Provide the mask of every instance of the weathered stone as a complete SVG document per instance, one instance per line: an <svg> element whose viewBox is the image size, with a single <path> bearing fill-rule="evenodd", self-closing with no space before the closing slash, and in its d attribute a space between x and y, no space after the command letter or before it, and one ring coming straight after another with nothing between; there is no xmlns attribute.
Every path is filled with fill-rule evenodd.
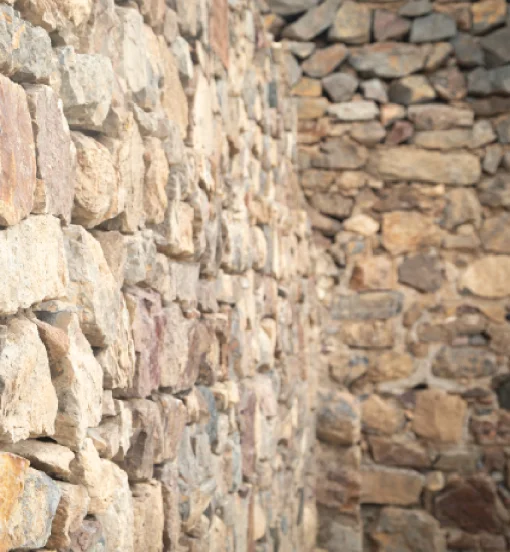
<svg viewBox="0 0 510 552"><path fill-rule="evenodd" d="M360 413L359 406L355 398L348 393L330 391L322 390L320 395L317 432L318 438L324 441L330 442L342 445L348 445L356 443L360 437Z"/></svg>
<svg viewBox="0 0 510 552"><path fill-rule="evenodd" d="M377 525L371 535L376 542L380 552L389 552L396 549L402 552L445 552L446 544L444 536L436 519L426 512L394 508L389 507L382 510Z"/></svg>
<svg viewBox="0 0 510 552"><path fill-rule="evenodd" d="M320 5L313 7L304 15L295 22L285 28L283 32L283 37L303 41L307 41L312 39L330 27L334 19L334 17L341 3L341 0L327 0Z"/></svg>
<svg viewBox="0 0 510 552"><path fill-rule="evenodd" d="M385 349L393 346L394 342L394 328L391 320L377 320L373 321L364 321L358 322L344 321L341 326L341 338L346 345L357 348L364 348Z"/></svg>
<svg viewBox="0 0 510 552"><path fill-rule="evenodd" d="M163 535L164 523L163 500L161 486L159 482L153 481L149 483L139 483L132 486L134 518L134 524L133 528L134 540L133 545L135 550L145 550L148 552L162 552L163 548Z"/></svg>
<svg viewBox="0 0 510 552"><path fill-rule="evenodd" d="M410 41L414 43L435 42L451 38L456 35L456 23L451 17L445 14L435 12L415 19L412 25L410 37Z"/></svg>
<svg viewBox="0 0 510 552"><path fill-rule="evenodd" d="M354 101L335 104L330 105L328 109L328 113L334 116L341 121L356 121L371 120L376 118L378 114L378 109L376 103L371 101L361 100L359 101Z"/></svg>
<svg viewBox="0 0 510 552"><path fill-rule="evenodd" d="M510 254L510 236L506 231L510 226L510 215L506 214L503 214L485 219L480 232L480 237L485 250L497 253Z"/></svg>
<svg viewBox="0 0 510 552"><path fill-rule="evenodd" d="M378 256L357 260L353 268L349 287L357 291L375 290L386 289L391 289L395 283L394 269L391 260L379 255Z"/></svg>
<svg viewBox="0 0 510 552"><path fill-rule="evenodd" d="M407 20L390 11L384 10L376 10L374 18L374 37L377 42L381 42L401 39L408 33L411 26L410 22Z"/></svg>
<svg viewBox="0 0 510 552"><path fill-rule="evenodd" d="M283 42L285 45L292 54L299 59L307 59L314 51L317 45L313 42L309 42L291 41L287 40Z"/></svg>
<svg viewBox="0 0 510 552"><path fill-rule="evenodd" d="M397 81L393 81L389 88L388 92L390 101L401 104L406 105L426 102L434 99L436 95L434 90L430 85L426 77L420 75L405 77Z"/></svg>
<svg viewBox="0 0 510 552"><path fill-rule="evenodd" d="M333 303L331 310L331 315L333 319L340 320L344 319L351 320L360 320L379 319L384 320L395 316L401 312L403 303L403 296L397 292L373 292L349 296L338 297Z"/></svg>
<svg viewBox="0 0 510 552"><path fill-rule="evenodd" d="M410 0L399 9L399 14L405 17L417 17L428 14L432 11L432 3L428 0Z"/></svg>
<svg viewBox="0 0 510 552"><path fill-rule="evenodd" d="M45 348L38 335L37 326L25 318L20 317L11 319L5 327L5 341L0 352L0 377L2 382L0 398L3 413L0 422L0 439L10 442L15 442L29 437L46 436L53 435L55 430L55 420L57 413L57 397L51 381L50 369ZM33 389L37 389L37 394L33 393Z"/></svg>
<svg viewBox="0 0 510 552"><path fill-rule="evenodd" d="M312 79L307 77L302 77L295 85L292 89L292 93L297 96L312 97L319 98L322 94L322 86L320 81L316 79Z"/></svg>
<svg viewBox="0 0 510 552"><path fill-rule="evenodd" d="M361 86L365 99L370 100L374 100L380 103L384 104L388 102L388 98L386 88L382 81L376 78L362 81Z"/></svg>
<svg viewBox="0 0 510 552"><path fill-rule="evenodd" d="M510 28L504 27L493 32L481 38L480 43L485 53L487 64L488 62L489 67L494 67L505 64L510 62L510 53L506 47L507 44L510 37Z"/></svg>
<svg viewBox="0 0 510 552"><path fill-rule="evenodd" d="M469 379L474 378L487 377L495 375L497 371L497 363L495 355L478 348L469 347L459 348L443 347L435 358L433 363L432 370L433 374L439 377L460 379L467 378Z"/></svg>
<svg viewBox="0 0 510 552"><path fill-rule="evenodd" d="M467 89L468 93L474 96L486 96L490 95L493 89L489 73L484 67L479 67L467 74Z"/></svg>
<svg viewBox="0 0 510 552"><path fill-rule="evenodd" d="M396 121L393 125L391 129L388 133L386 137L385 143L392 146L407 142L413 136L414 132L414 128L412 124L407 121Z"/></svg>
<svg viewBox="0 0 510 552"><path fill-rule="evenodd" d="M480 204L493 207L506 207L510 206L510 179L504 172L500 172L493 177L484 179L478 184Z"/></svg>
<svg viewBox="0 0 510 552"><path fill-rule="evenodd" d="M439 389L427 389L417 393L416 398L416 407L414 412L413 427L414 431L421 437L435 442L444 443L459 443L463 436L464 427L467 408L466 404L463 399L457 396L451 395Z"/></svg>
<svg viewBox="0 0 510 552"><path fill-rule="evenodd" d="M501 146L498 144L493 144L488 146L486 150L485 155L482 166L484 172L494 175L496 173L503 158L503 152Z"/></svg>
<svg viewBox="0 0 510 552"><path fill-rule="evenodd" d="M162 105L166 113L169 120L177 123L180 131L181 137L185 136L188 124L188 103L179 77L177 65L175 58L169 49L165 46L162 50L162 55L164 66L164 82L162 100Z"/></svg>
<svg viewBox="0 0 510 552"><path fill-rule="evenodd" d="M298 14L302 12L306 11L314 7L318 2L318 0L268 0L268 5L272 12L285 16Z"/></svg>
<svg viewBox="0 0 510 552"><path fill-rule="evenodd" d="M366 215L360 214L361 215L356 215L348 219L344 222L344 229L348 231L360 234L367 237L374 235L378 232L380 226L378 222L370 217Z"/></svg>
<svg viewBox="0 0 510 552"><path fill-rule="evenodd" d="M103 532L101 523L96 520L88 520L86 519L79 528L70 535L71 539L71 550L76 550L80 552L84 551L89 552L94 552L99 548L100 550L106 548L106 540Z"/></svg>
<svg viewBox="0 0 510 552"><path fill-rule="evenodd" d="M363 44L370 41L370 23L371 15L369 9L362 4L350 1L347 1L342 4L336 15L332 25L328 33L329 40L342 42L348 44Z"/></svg>
<svg viewBox="0 0 510 552"><path fill-rule="evenodd" d="M443 282L443 276L440 263L436 256L420 254L405 259L398 269L398 276L399 282L410 286L422 292L429 293L437 291L441 286Z"/></svg>
<svg viewBox="0 0 510 552"><path fill-rule="evenodd" d="M350 64L358 71L375 75L382 78L397 78L405 76L420 70L424 67L426 56L426 51L419 46L410 44L388 43L371 45L356 49L351 50L349 60Z"/></svg>
<svg viewBox="0 0 510 552"><path fill-rule="evenodd" d="M459 64L464 67L474 67L483 65L484 61L484 54L477 40L467 33L460 33L453 39L452 43L454 48L456 58ZM481 5L482 3L475 5Z"/></svg>
<svg viewBox="0 0 510 552"><path fill-rule="evenodd" d="M460 108L445 105L435 104L429 104L418 106L411 106L408 110L408 117L414 124L417 130L445 130L457 127L469 127L473 126L474 118L474 114L470 109Z"/></svg>
<svg viewBox="0 0 510 552"><path fill-rule="evenodd" d="M427 149L436 149L440 150L459 149L463 147L470 147L473 141L473 133L471 129L450 129L452 130L432 131L425 131L419 132L414 135L413 143L418 146Z"/></svg>
<svg viewBox="0 0 510 552"><path fill-rule="evenodd" d="M383 150L378 150L371 153L368 166L374 174L388 180L417 180L427 182L432 182L462 186L474 184L478 181L481 175L480 160L475 156L468 153L443 153L421 150L417 148L407 146L398 148L390 148Z"/></svg>
<svg viewBox="0 0 510 552"><path fill-rule="evenodd" d="M313 78L321 78L326 76L333 72L346 58L348 54L347 48L341 44L335 44L323 49L316 50L301 66L304 73Z"/></svg>
<svg viewBox="0 0 510 552"><path fill-rule="evenodd" d="M63 102L65 115L71 128L95 131L101 130L111 105L113 86L113 71L110 59L100 55L92 54L76 54L72 48L67 47L58 50L58 69L60 73L61 83L59 92Z"/></svg>
<svg viewBox="0 0 510 552"><path fill-rule="evenodd" d="M332 169L354 169L361 168L366 162L368 153L365 147L361 146L346 138L331 139L324 143L322 147L324 153L316 158L312 158L312 165L317 168Z"/></svg>
<svg viewBox="0 0 510 552"><path fill-rule="evenodd" d="M438 228L434 227L433 222L429 217L416 213L401 211L392 212L384 214L383 218L382 231L383 236L382 240L385 248L394 255L403 253L413 251L423 246L437 244L439 240Z"/></svg>
<svg viewBox="0 0 510 552"><path fill-rule="evenodd" d="M348 102L352 97L358 86L358 79L350 74L348 73L335 73L323 78L322 83L324 89L333 102Z"/></svg>
<svg viewBox="0 0 510 552"><path fill-rule="evenodd" d="M508 277L510 269L510 257L490 255L473 262L462 275L459 281L459 289L468 291L475 295L492 299L505 297L510 295L510 281Z"/></svg>
<svg viewBox="0 0 510 552"><path fill-rule="evenodd" d="M476 34L482 34L489 30L502 24L504 24L507 12L505 3L500 0L484 0L475 4L471 8L473 18L472 31Z"/></svg>
<svg viewBox="0 0 510 552"><path fill-rule="evenodd" d="M290 87L294 87L299 80L302 76L302 71L301 67L295 57L295 56L288 52L285 56L285 66L286 78L287 82Z"/></svg>
<svg viewBox="0 0 510 552"><path fill-rule="evenodd" d="M447 68L438 70L430 76L430 82L440 97L449 101L462 100L467 94L466 80L462 72L457 67L449 67Z"/></svg>
<svg viewBox="0 0 510 552"><path fill-rule="evenodd" d="M379 395L373 394L368 396L365 400L361 402L361 416L362 428L364 432L369 433L392 435L398 432L404 425L405 420L403 411L398 406L395 402L390 399L382 399Z"/></svg>
<svg viewBox="0 0 510 552"><path fill-rule="evenodd" d="M321 117L325 114L327 109L329 105L327 98L321 97L316 98L299 98L297 107L298 109L298 119L317 119Z"/></svg>
<svg viewBox="0 0 510 552"><path fill-rule="evenodd" d="M369 442L374 460L379 464L383 464L388 466L403 467L421 469L430 467L432 463L431 457L419 441L404 438L371 436Z"/></svg>
<svg viewBox="0 0 510 552"><path fill-rule="evenodd" d="M361 469L361 504L380 504L410 506L418 503L424 483L424 477L419 473L411 470L390 468L379 466L363 466Z"/></svg>

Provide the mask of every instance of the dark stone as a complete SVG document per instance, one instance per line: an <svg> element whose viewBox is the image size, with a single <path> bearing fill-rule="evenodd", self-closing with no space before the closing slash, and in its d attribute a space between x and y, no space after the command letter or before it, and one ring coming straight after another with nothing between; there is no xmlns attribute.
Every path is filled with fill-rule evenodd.
<svg viewBox="0 0 510 552"><path fill-rule="evenodd" d="M399 282L410 286L422 292L428 293L437 291L441 287L443 280L442 272L438 258L431 255L419 254L412 257L407 257L399 267L398 272Z"/></svg>
<svg viewBox="0 0 510 552"><path fill-rule="evenodd" d="M479 199L482 204L491 207L510 207L510 174L504 173L497 173L494 177L483 179L478 185L479 195Z"/></svg>
<svg viewBox="0 0 510 552"><path fill-rule="evenodd" d="M490 80L489 73L484 67L479 67L467 74L467 89L468 93L474 96L489 96L492 92L492 85Z"/></svg>
<svg viewBox="0 0 510 552"><path fill-rule="evenodd" d="M472 67L484 65L484 53L478 41L470 35L466 33L459 33L452 41L456 58L459 65L463 67Z"/></svg>
<svg viewBox="0 0 510 552"><path fill-rule="evenodd" d="M456 23L454 19L445 14L435 12L428 15L415 19L412 25L410 38L410 42L415 43L435 42L451 38L456 35Z"/></svg>
<svg viewBox="0 0 510 552"><path fill-rule="evenodd" d="M361 320L388 319L394 317L402 311L404 296L398 292L393 291L389 292L371 292L347 296L341 296L334 299L331 311L332 318L335 320Z"/></svg>
<svg viewBox="0 0 510 552"><path fill-rule="evenodd" d="M489 78L491 85L491 92L494 93L504 95L510 95L510 64L505 66L499 67L488 71Z"/></svg>
<svg viewBox="0 0 510 552"><path fill-rule="evenodd" d="M409 31L411 26L410 22L394 13L386 10L376 10L375 12L373 29L375 40L380 42L403 38Z"/></svg>
<svg viewBox="0 0 510 552"><path fill-rule="evenodd" d="M401 16L410 17L417 17L425 15L432 11L432 3L428 0L410 0L400 8L399 13Z"/></svg>
<svg viewBox="0 0 510 552"><path fill-rule="evenodd" d="M432 463L430 455L419 441L407 439L390 437L370 436L369 442L373 458L377 463L389 466L416 468L420 469L430 467Z"/></svg>
<svg viewBox="0 0 510 552"><path fill-rule="evenodd" d="M470 105L477 117L490 117L501 114L510 112L510 98L506 98L497 96L485 99L476 99L469 98Z"/></svg>
<svg viewBox="0 0 510 552"><path fill-rule="evenodd" d="M466 81L462 72L456 67L449 67L437 71L430 76L430 81L433 86L440 97L450 101L463 99L467 95Z"/></svg>
<svg viewBox="0 0 510 552"><path fill-rule="evenodd" d="M358 86L359 82L355 76L347 73L335 73L330 75L329 75L322 80L323 87L326 92L333 102L342 102L349 101L352 97Z"/></svg>
<svg viewBox="0 0 510 552"><path fill-rule="evenodd" d="M495 126L495 129L498 137L498 141L501 143L506 144L510 143L510 114L498 120Z"/></svg>
<svg viewBox="0 0 510 552"><path fill-rule="evenodd" d="M486 60L489 67L494 67L505 64L510 62L510 49L508 46L510 43L510 27L505 27L495 31L484 37L482 37L480 43L486 55Z"/></svg>
<svg viewBox="0 0 510 552"><path fill-rule="evenodd" d="M497 371L498 367L495 355L481 348L469 347L443 347L439 352L433 363L432 370L433 374L438 377L454 379L457 378L476 378L493 376Z"/></svg>

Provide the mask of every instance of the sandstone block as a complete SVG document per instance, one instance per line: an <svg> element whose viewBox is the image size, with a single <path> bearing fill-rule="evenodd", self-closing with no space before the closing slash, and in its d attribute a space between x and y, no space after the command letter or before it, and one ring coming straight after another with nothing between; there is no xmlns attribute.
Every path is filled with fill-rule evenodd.
<svg viewBox="0 0 510 552"><path fill-rule="evenodd" d="M510 227L510 216L507 214L500 215L485 219L480 234L481 240L485 250L497 253L510 254L510 237L506 231L506 229Z"/></svg>
<svg viewBox="0 0 510 552"><path fill-rule="evenodd" d="M437 104L425 104L427 105L411 106L408 110L408 117L414 124L417 130L446 130L457 127L472 127L474 122L474 113L469 109L461 108Z"/></svg>
<svg viewBox="0 0 510 552"><path fill-rule="evenodd" d="M331 309L331 315L334 320L365 320L378 319L383 320L394 317L402 311L403 303L403 296L398 292L367 292L355 295L347 296L341 296L334 299Z"/></svg>
<svg viewBox="0 0 510 552"><path fill-rule="evenodd" d="M328 114L335 116L339 121L358 121L371 120L376 118L379 112L376 103L371 101L362 100L358 101L344 102L336 104L332 104L328 109Z"/></svg>
<svg viewBox="0 0 510 552"><path fill-rule="evenodd" d="M495 355L482 349L473 347L454 348L450 347L442 347L433 362L432 370L433 374L439 377L452 378L474 378L487 377L495 375L497 371L497 363Z"/></svg>
<svg viewBox="0 0 510 552"><path fill-rule="evenodd" d="M421 474L413 470L399 469L377 466L362 466L361 470L361 504L378 504L410 506L418 503L424 485L425 479Z"/></svg>
<svg viewBox="0 0 510 552"><path fill-rule="evenodd" d="M370 433L389 435L394 435L404 426L405 420L403 411L398 406L395 401L388 399L383 399L378 395L372 394L365 400L361 402L361 419L363 431Z"/></svg>
<svg viewBox="0 0 510 552"><path fill-rule="evenodd" d="M133 534L134 532L134 550L147 550L147 552L162 552L163 548L163 539L164 521L163 502L161 486L159 482L153 481L149 483L139 483L132 486L134 519Z"/></svg>
<svg viewBox="0 0 510 552"><path fill-rule="evenodd" d="M394 327L391 320L377 320L373 321L344 321L341 326L341 338L347 346L358 348L364 348L385 349L393 346L394 342Z"/></svg>
<svg viewBox="0 0 510 552"><path fill-rule="evenodd" d="M428 217L420 214L403 211L396 211L383 214L382 235L383 246L390 252L395 255L416 250L423 246L430 245L437 245L439 242L439 229L435 227L432 220Z"/></svg>
<svg viewBox="0 0 510 552"><path fill-rule="evenodd" d="M510 280L507 278L510 270L510 257L490 255L473 262L462 275L458 285L460 290L466 290L475 295L492 299L505 297L510 295Z"/></svg>
<svg viewBox="0 0 510 552"><path fill-rule="evenodd" d="M396 78L403 77L420 70L424 67L426 56L425 50L418 46L412 44L392 43L379 44L369 45L351 50L349 61L352 66L359 72L372 74L382 78Z"/></svg>
<svg viewBox="0 0 510 552"><path fill-rule="evenodd" d="M418 441L392 436L388 437L370 436L369 439L370 448L374 459L377 463L389 466L412 468L418 469L429 468L432 464L431 456L422 444Z"/></svg>
<svg viewBox="0 0 510 552"><path fill-rule="evenodd" d="M349 44L363 44L370 41L370 36L371 14L365 5L349 1L343 3L337 12L333 24L328 33L328 38L333 41L337 41Z"/></svg>

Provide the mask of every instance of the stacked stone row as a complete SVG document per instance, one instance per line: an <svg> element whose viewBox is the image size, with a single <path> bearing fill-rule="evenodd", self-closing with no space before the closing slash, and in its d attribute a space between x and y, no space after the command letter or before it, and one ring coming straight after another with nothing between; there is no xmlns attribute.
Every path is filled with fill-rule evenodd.
<svg viewBox="0 0 510 552"><path fill-rule="evenodd" d="M424 0L373 2L329 0L266 0L265 26L285 45L287 77L299 104L299 149L300 183L307 198L316 241L322 252L317 261L318 292L331 319L323 330L323 352L328 369L321 373L318 409L318 489L321 546L327 551L508 550L510 505L509 419L510 267L510 16L505 0L454 3Z"/></svg>
<svg viewBox="0 0 510 552"><path fill-rule="evenodd" d="M282 48L268 45L258 12L251 2L165 0L13 0L0 3L0 262L3 271L0 292L0 551L23 550L137 552L182 551L309 550L315 539L315 505L313 472L314 388L311 359L318 357L318 321L311 275L310 227L296 199L296 118L281 74Z"/></svg>

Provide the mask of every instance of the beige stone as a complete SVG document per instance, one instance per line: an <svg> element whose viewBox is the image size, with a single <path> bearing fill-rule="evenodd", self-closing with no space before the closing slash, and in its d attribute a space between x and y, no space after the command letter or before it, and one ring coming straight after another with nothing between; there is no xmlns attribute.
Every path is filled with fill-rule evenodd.
<svg viewBox="0 0 510 552"><path fill-rule="evenodd" d="M161 485L159 482L152 481L148 483L139 483L132 486L133 499L134 519L133 531L134 535L134 550L145 550L148 552L162 552L163 548L163 538L164 522L163 501Z"/></svg>
<svg viewBox="0 0 510 552"><path fill-rule="evenodd" d="M420 473L411 470L390 468L379 466L365 466L361 468L361 504L380 504L410 506L418 503L426 479Z"/></svg>
<svg viewBox="0 0 510 552"><path fill-rule="evenodd" d="M379 355L378 355L374 365L369 368L369 378L375 382L381 382L405 378L410 376L414 370L414 365L412 357L405 353L399 353L395 351L386 351Z"/></svg>
<svg viewBox="0 0 510 552"><path fill-rule="evenodd" d="M356 233L361 235L367 237L371 236L377 233L379 229L379 223L375 220L367 215L359 214L360 215L355 215L348 219L344 223L344 229L348 231Z"/></svg>
<svg viewBox="0 0 510 552"><path fill-rule="evenodd" d="M383 214L382 233L382 241L384 246L391 254L396 255L407 252L416 250L422 247L437 245L440 243L440 232L439 227L435 226L432 218L415 212L399 211Z"/></svg>
<svg viewBox="0 0 510 552"><path fill-rule="evenodd" d="M475 295L491 299L502 298L510 295L510 257L502 256L489 255L478 260L474 261L460 277L458 286L460 290L465 289Z"/></svg>
<svg viewBox="0 0 510 552"><path fill-rule="evenodd" d="M402 410L391 400L382 398L378 395L373 394L361 403L361 419L364 431L377 433L380 434L393 435L403 427L404 423L404 415Z"/></svg>
<svg viewBox="0 0 510 552"><path fill-rule="evenodd" d="M145 151L144 157L146 170L145 174L144 193L144 209L148 223L158 224L163 222L165 213L168 203L168 198L166 188L169 175L169 170L168 163L165 152L160 140L156 138L148 138L144 139Z"/></svg>
<svg viewBox="0 0 510 552"><path fill-rule="evenodd" d="M177 123L182 137L186 135L188 124L188 106L187 99L180 81L177 65L175 58L165 43L160 43L164 65L164 73L165 75L163 93L162 104L169 119Z"/></svg>

